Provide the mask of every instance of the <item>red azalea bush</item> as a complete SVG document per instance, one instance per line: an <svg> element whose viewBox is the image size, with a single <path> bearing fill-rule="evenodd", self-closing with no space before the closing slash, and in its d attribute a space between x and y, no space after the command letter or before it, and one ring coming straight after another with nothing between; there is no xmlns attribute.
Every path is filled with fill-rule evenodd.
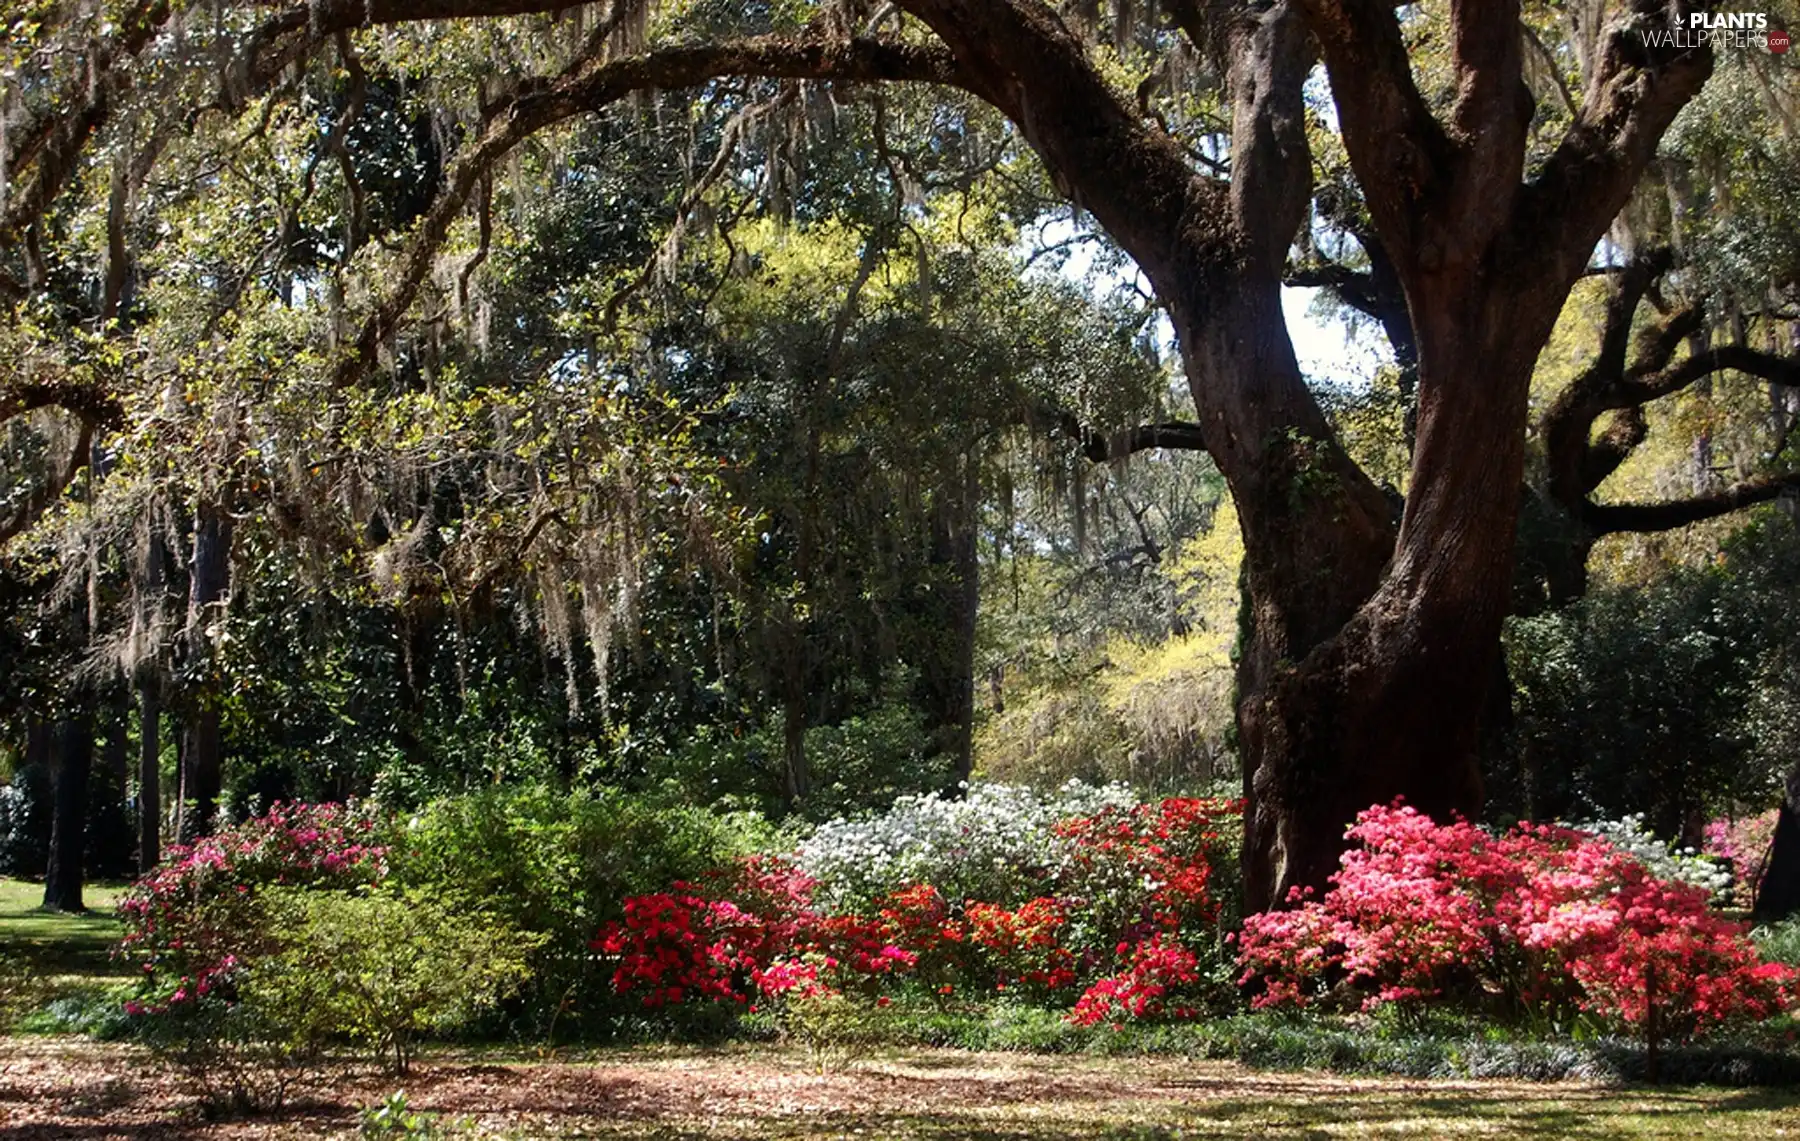
<svg viewBox="0 0 1800 1141"><path fill-rule="evenodd" d="M1016 987L1039 992L1052 992L1072 985L1076 979L1077 958L1072 951L1061 945L1061 936L1068 923L1067 905L1051 897L1038 897L1011 911L994 904L971 901L965 906L971 943L982 951L996 990Z"/></svg>
<svg viewBox="0 0 1800 1141"><path fill-rule="evenodd" d="M118 904L125 929L118 953L140 961L151 999L129 1005L134 1012L168 1010L228 985L235 972L259 949L264 925L259 921L257 895L261 888L279 885L346 889L376 883L385 873L386 848L377 842L377 821L370 813L341 804L276 804L262 816L167 851L164 863L138 881Z"/></svg>
<svg viewBox="0 0 1800 1141"><path fill-rule="evenodd" d="M592 948L619 961L612 978L616 992L636 994L645 1008L657 1009L688 1001L722 1001L747 1005L754 997L779 997L793 991L822 992L910 971L918 965L921 952L896 946L892 940L903 927L913 944L935 950L955 925L929 917L930 892L911 892L873 921L854 916L821 916L810 907L811 882L790 865L768 857L755 857L703 884L677 883L674 891L627 898L624 919L604 926Z"/></svg>
<svg viewBox="0 0 1800 1141"><path fill-rule="evenodd" d="M1191 1006L1167 1006L1167 1000L1172 991L1199 982L1198 957L1187 947L1160 933L1134 947L1123 943L1118 946L1121 956L1130 955L1124 971L1097 980L1081 996L1068 1019L1076 1025L1090 1026L1121 1018L1143 1019L1166 1015L1179 1018L1191 1018L1198 1012Z"/></svg>
<svg viewBox="0 0 1800 1141"><path fill-rule="evenodd" d="M1357 845L1346 853L1326 895L1317 901L1295 893L1296 908L1249 917L1238 940L1244 982L1262 980L1255 1006L1305 1005L1335 982L1363 996L1365 1010L1397 1002L1453 1002L1561 1018L1579 1012L1611 1024L1641 1024L1654 1009L1666 1033L1696 1033L1729 1019L1766 1017L1794 1004L1794 974L1784 966L1762 963L1744 928L1710 911L1704 889L1654 878L1636 859L1592 835L1564 827L1521 825L1496 838L1461 820L1443 826L1399 804L1364 811L1348 834Z"/></svg>
<svg viewBox="0 0 1800 1141"><path fill-rule="evenodd" d="M676 884L671 891L629 898L624 919L604 926L593 949L616 960L613 987L654 1010L688 1002L726 1002L747 1006L758 1000L858 991L886 1005L889 991L909 986L941 999L965 990L1026 991L1044 996L1088 980L1096 988L1078 1004L1078 1019L1192 1017L1196 1005L1171 999L1200 980L1199 955L1186 944L1211 933L1221 910L1209 891L1213 864L1221 848L1218 820L1240 809L1234 802L1174 798L1125 810L1110 810L1061 822L1055 830L1059 858L1044 878L1049 892L1011 908L995 901L947 899L935 884L917 883L877 896L860 910L827 915L814 907L815 884L790 864L764 856L699 884Z"/></svg>

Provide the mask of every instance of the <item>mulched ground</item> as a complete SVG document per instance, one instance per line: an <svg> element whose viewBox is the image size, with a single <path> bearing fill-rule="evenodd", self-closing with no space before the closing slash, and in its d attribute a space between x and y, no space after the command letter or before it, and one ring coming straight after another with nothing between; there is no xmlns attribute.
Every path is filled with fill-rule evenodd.
<svg viewBox="0 0 1800 1141"><path fill-rule="evenodd" d="M1601 1135L1618 1094L1597 1087L1477 1082L1429 1082L1263 1073L1228 1064L1158 1059L1096 1059L917 1051L822 1072L803 1054L768 1051L604 1054L576 1061L495 1064L469 1059L432 1058L402 1080L370 1071L346 1073L305 1091L277 1116L207 1122L184 1084L136 1048L66 1038L0 1039L0 1141L319 1138L356 1136L360 1110L402 1087L412 1107L460 1120L462 1136L660 1138L1040 1138L1338 1135L1385 1121L1376 1131L1431 1136L1461 1134L1465 1115L1477 1134ZM1800 1130L1799 1095L1786 1103L1756 1105L1758 1133L1774 1122Z"/></svg>

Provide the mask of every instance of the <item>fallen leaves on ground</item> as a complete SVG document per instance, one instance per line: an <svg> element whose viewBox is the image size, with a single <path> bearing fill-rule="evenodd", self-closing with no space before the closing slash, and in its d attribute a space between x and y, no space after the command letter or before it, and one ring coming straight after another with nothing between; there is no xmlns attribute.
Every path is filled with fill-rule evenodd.
<svg viewBox="0 0 1800 1141"><path fill-rule="evenodd" d="M213 1139L235 1141L358 1136L360 1111L400 1088L413 1108L437 1115L455 1137L753 1139L773 1141L900 1137L1070 1141L1106 1137L1139 1141L1198 1137L1447 1136L1800 1136L1800 1091L1610 1090L1584 1085L1422 1081L1256 1072L1228 1063L1142 1058L1112 1059L907 1050L823 1072L802 1053L762 1049L612 1051L555 1062L498 1062L446 1055L427 1059L402 1080L365 1068L348 1068L302 1091L276 1116L206 1121L179 1079L134 1047L55 1038L0 1040L0 1141Z"/></svg>

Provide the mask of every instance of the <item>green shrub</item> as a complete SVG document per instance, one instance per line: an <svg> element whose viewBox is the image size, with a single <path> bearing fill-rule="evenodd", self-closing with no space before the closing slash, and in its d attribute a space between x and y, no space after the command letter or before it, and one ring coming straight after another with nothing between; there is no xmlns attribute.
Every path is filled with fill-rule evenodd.
<svg viewBox="0 0 1800 1141"><path fill-rule="evenodd" d="M1758 927L1750 932L1764 960L1800 969L1800 918L1791 918L1779 922Z"/></svg>
<svg viewBox="0 0 1800 1141"><path fill-rule="evenodd" d="M280 1109L294 1085L312 1076L323 1062L333 1029L323 1011L282 1001L280 995L260 992L247 969L239 972L235 995L219 990L181 1002L179 1008L136 1015L138 1037L158 1059L184 1076L207 1116L269 1112Z"/></svg>
<svg viewBox="0 0 1800 1141"><path fill-rule="evenodd" d="M389 855L392 881L484 909L537 941L529 962L533 978L515 1012L523 1016L522 1030L552 1036L560 1029L611 1029L621 1005L610 987L611 970L590 953L589 944L603 923L621 917L624 897L661 890L672 881L692 879L768 842L769 827L754 813L723 815L612 789L572 794L539 785L496 789L435 801L400 829Z"/></svg>
<svg viewBox="0 0 1800 1141"><path fill-rule="evenodd" d="M527 957L543 937L525 934L491 914L456 907L422 892L359 894L294 891L271 894L282 949L253 968L250 989L263 1001L296 1017L303 1008L324 1019L332 1030L367 1046L398 1073L408 1070L413 1040L425 1032L457 1029L514 992L528 979Z"/></svg>
<svg viewBox="0 0 1800 1141"><path fill-rule="evenodd" d="M413 1040L422 1032L459 1027L522 983L534 940L494 916L456 907L421 893L360 893L283 888L264 891L238 918L257 929L241 934L259 953L210 975L204 988L182 989L166 1002L125 1004L139 1038L159 1057L185 1075L208 1113L242 1113L278 1110L293 1086L326 1067L336 1046L347 1039L367 1046L398 1070L406 1069Z"/></svg>

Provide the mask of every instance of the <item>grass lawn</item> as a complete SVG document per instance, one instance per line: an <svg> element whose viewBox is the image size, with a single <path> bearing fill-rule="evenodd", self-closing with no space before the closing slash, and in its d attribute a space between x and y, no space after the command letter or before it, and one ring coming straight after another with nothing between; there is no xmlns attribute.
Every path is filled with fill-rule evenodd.
<svg viewBox="0 0 1800 1141"><path fill-rule="evenodd" d="M76 914L42 911L42 883L0 878L0 955L23 960L39 974L56 977L103 978L128 974L123 965L112 960L110 952L122 931L112 909L124 888L90 885L83 891L89 912Z"/></svg>
<svg viewBox="0 0 1800 1141"><path fill-rule="evenodd" d="M122 931L112 909L123 888L91 885L83 892L90 911L76 914L43 911L41 883L0 878L0 1028L17 1027L41 1030L76 1029L82 1025L82 1011L107 1008L112 994L130 974L130 964L112 959L111 950ZM53 1003L61 1012L42 1022Z"/></svg>
<svg viewBox="0 0 1800 1141"><path fill-rule="evenodd" d="M1800 1090L1616 1089L1575 1083L1447 1082L1257 1072L1232 1063L907 1050L886 1053L821 1073L803 1053L767 1048L609 1051L560 1062L510 1062L443 1055L428 1057L405 1079L364 1071L343 1074L302 1091L289 1109L271 1118L203 1122L178 1082L134 1048L66 1039L0 1040L0 1133L10 1141L73 1137L255 1139L355 1137L359 1111L402 1089L412 1110L437 1114L447 1137L632 1139L636 1141L811 1141L910 1138L932 1141L1171 1141L1190 1138L1520 1137L1525 1138L1772 1138L1800 1136Z"/></svg>

